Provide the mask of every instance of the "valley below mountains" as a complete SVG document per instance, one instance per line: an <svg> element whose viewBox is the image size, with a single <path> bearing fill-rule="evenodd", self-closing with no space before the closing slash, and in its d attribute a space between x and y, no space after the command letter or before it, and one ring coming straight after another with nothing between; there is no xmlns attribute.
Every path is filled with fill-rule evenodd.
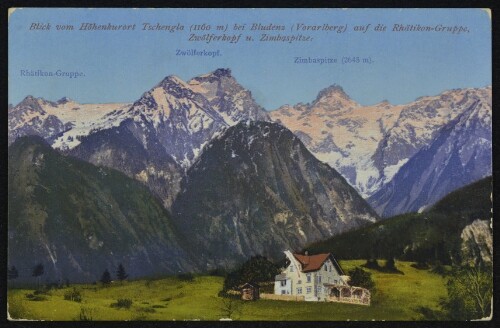
<svg viewBox="0 0 500 328"><path fill-rule="evenodd" d="M230 69L218 69L185 82L175 76L168 76L130 103L100 104L82 104L67 98L54 101L28 96L18 104L8 108L9 176L9 264L25 270L42 261L50 275L59 279L93 281L107 268L112 270L122 262L133 277L163 273L204 272L221 267L231 268L257 253L278 260L285 249L298 249L355 230L367 228L390 216L426 210L451 192L492 174L492 87L449 90L435 96L424 96L406 105L393 105L386 101L365 107L351 99L339 85L333 85L321 90L315 100L308 104L285 105L273 111L267 111L255 101L250 91L239 84ZM472 239L478 228L474 226L464 233Z"/></svg>

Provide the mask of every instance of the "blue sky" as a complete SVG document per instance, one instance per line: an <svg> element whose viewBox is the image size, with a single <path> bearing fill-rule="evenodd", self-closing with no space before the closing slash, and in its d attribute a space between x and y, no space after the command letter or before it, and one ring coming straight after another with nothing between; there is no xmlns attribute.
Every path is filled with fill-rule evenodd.
<svg viewBox="0 0 500 328"><path fill-rule="evenodd" d="M9 17L9 102L16 104L28 95L54 100L67 96L82 103L113 102L132 102L168 75L176 75L186 80L222 67L231 68L234 77L245 87L251 91L257 101L269 111L281 105L312 101L320 90L332 84L339 84L355 100L366 106L386 99L395 104L407 103L420 96L437 94L448 89L491 85L491 23L487 13L478 9L223 9L19 9ZM260 22L285 25L287 29L295 23L315 24L348 25L348 32L341 34L331 32L313 33L313 42L283 43L240 42L236 44L189 42L189 26L196 23L223 24L245 23L249 25ZM445 25L449 26L460 25L469 27L469 33L455 34L431 32L352 32L353 26L382 23L391 31L393 24ZM136 31L55 31L55 24L73 24L78 28L82 22L94 22L98 24L137 24ZM294 64L295 56L308 57L370 57L374 62L370 64ZM85 74L83 78L35 77L21 76L20 70L79 71ZM142 22L156 24L182 24L187 28L179 34L162 31L141 32ZM175 56L176 50L194 49L219 50L223 56L214 58ZM51 23L51 31L28 31L32 22ZM228 29L227 34L237 33ZM289 30L281 34L292 34Z"/></svg>

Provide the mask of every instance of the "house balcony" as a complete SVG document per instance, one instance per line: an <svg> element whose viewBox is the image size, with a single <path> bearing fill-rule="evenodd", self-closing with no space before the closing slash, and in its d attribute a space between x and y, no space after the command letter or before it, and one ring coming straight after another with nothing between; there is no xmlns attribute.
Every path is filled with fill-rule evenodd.
<svg viewBox="0 0 500 328"><path fill-rule="evenodd" d="M323 284L327 291L326 301L330 302L334 302L355 304L366 305L370 305L371 299L371 295L369 290L361 287L341 285L327 284Z"/></svg>

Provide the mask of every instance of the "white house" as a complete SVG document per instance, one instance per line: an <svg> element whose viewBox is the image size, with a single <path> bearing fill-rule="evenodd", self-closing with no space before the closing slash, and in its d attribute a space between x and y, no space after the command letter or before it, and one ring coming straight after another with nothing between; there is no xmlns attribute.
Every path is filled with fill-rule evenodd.
<svg viewBox="0 0 500 328"><path fill-rule="evenodd" d="M366 289L349 285L349 276L345 275L342 269L331 253L327 253L312 255L293 254L289 251L284 251L289 262L280 274L275 277L274 295L283 295L304 296L305 301L330 301L354 303L365 304L369 304L370 300L370 293Z"/></svg>

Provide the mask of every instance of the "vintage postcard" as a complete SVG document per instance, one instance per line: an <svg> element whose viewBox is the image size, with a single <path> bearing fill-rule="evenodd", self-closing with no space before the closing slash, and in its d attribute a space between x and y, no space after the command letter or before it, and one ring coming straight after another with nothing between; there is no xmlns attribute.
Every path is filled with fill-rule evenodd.
<svg viewBox="0 0 500 328"><path fill-rule="evenodd" d="M8 319L69 321L134 320L230 320L257 321L488 320L492 317L493 284L492 215L492 40L491 10L485 9L143 9L13 8L9 10L8 125Z"/></svg>

